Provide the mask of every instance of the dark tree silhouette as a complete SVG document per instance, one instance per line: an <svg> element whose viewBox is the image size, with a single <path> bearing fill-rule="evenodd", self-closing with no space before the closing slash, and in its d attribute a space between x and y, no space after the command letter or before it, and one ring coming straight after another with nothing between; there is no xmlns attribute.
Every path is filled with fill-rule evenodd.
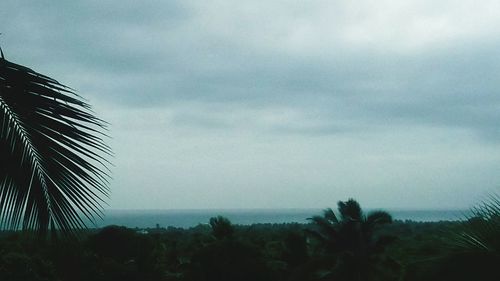
<svg viewBox="0 0 500 281"><path fill-rule="evenodd" d="M454 234L449 242L455 251L448 257L437 263L440 268L435 277L439 277L442 280L493 280L498 279L498 269L494 266L500 264L500 195L495 193L488 196L486 200L471 209L471 214L468 218Z"/></svg>
<svg viewBox="0 0 500 281"><path fill-rule="evenodd" d="M353 199L344 202L338 201L338 209L340 216L340 220L330 208L324 210L323 216L315 216L310 219L316 227L308 232L321 241L325 251L328 253L336 253L344 251L348 251L358 255L366 255L375 250L385 241L378 239L374 239L373 234L376 227L385 224L391 223L392 219L391 215L384 211L375 211L370 213L365 217L358 202Z"/></svg>
<svg viewBox="0 0 500 281"><path fill-rule="evenodd" d="M315 216L310 219L315 227L307 232L319 241L323 251L323 257L335 261L332 268L322 271L321 277L325 280L366 280L367 276L373 273L373 258L376 254L381 253L385 246L394 240L394 237L384 236L375 236L374 233L378 226L391 223L392 219L391 215L384 211L377 211L371 212L365 216L358 202L353 199L338 202L339 219L331 208L324 210L323 216ZM323 262L323 264L328 264L328 262Z"/></svg>
<svg viewBox="0 0 500 281"><path fill-rule="evenodd" d="M210 218L209 222L212 232L213 240L202 247L193 254L189 270L186 275L184 280L207 280L230 281L237 280L241 281L260 280L264 281L269 280L270 272L265 263L261 251L254 245L250 244L233 237L234 232L234 228L229 219L222 216L219 216Z"/></svg>
<svg viewBox="0 0 500 281"><path fill-rule="evenodd" d="M471 209L471 215L451 242L458 248L468 252L483 252L500 254L500 195L496 194L491 194L488 199L481 204Z"/></svg>
<svg viewBox="0 0 500 281"><path fill-rule="evenodd" d="M450 236L447 242L448 246L452 251L446 255L438 256L429 260L418 261L408 265L401 280L410 281L436 280L445 281L460 281L471 280L494 281L499 280L498 267L500 263L500 196L497 194L491 194L489 198L471 210L471 214L467 218L458 228L453 228Z"/></svg>
<svg viewBox="0 0 500 281"><path fill-rule="evenodd" d="M106 123L93 115L88 104L72 90L53 79L21 65L13 63L5 59L2 54L0 63L0 229L34 229L43 234L50 230L58 229L65 234L70 234L75 230L86 226L85 218L92 222L102 216L103 198L108 196L109 163L106 159L112 152L103 140Z"/></svg>
<svg viewBox="0 0 500 281"><path fill-rule="evenodd" d="M212 231L212 235L217 239L220 239L231 238L234 232L234 228L231 223L230 220L222 216L216 216L218 217L214 217L210 218L209 223L211 227Z"/></svg>

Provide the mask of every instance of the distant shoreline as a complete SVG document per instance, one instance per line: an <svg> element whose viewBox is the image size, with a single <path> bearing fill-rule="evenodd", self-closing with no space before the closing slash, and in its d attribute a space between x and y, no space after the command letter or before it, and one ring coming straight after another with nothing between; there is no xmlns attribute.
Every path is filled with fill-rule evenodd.
<svg viewBox="0 0 500 281"><path fill-rule="evenodd" d="M322 214L322 209L300 209L196 209L146 210L106 210L104 220L96 221L96 227L103 227L107 225L118 225L133 228L153 228L157 226L162 227L169 227L167 226L186 228L193 227L199 224L206 224L211 217L220 215L228 218L234 224L246 225L268 223L307 223L309 217ZM460 209L433 210L427 209L416 210L388 209L384 209L392 215L394 220L398 220L403 221L408 220L419 222L456 221L465 219L469 211ZM369 209L365 211L367 212L380 209Z"/></svg>

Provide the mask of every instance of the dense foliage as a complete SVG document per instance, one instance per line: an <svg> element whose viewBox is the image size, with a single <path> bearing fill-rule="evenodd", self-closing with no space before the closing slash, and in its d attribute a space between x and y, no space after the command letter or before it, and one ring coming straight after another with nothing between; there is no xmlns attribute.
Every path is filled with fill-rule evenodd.
<svg viewBox="0 0 500 281"><path fill-rule="evenodd" d="M203 224L187 229L170 227L166 228L136 229L113 226L81 232L79 240L40 240L24 232L3 232L0 238L0 280L75 280L109 280L156 280L160 281L175 280L243 280L407 280L498 280L495 265L499 265L498 252L495 254L477 251L466 253L450 243L464 227L464 222L428 222L396 221L374 230L374 241L386 236L397 237L382 250L374 250L365 264L371 274L363 275L342 275L347 270L356 270L345 266L349 259L344 251L325 251L323 242L315 238L310 231L317 231L318 227L314 222L307 224L272 224L232 225L228 219L218 217L211 220L209 224Z"/></svg>

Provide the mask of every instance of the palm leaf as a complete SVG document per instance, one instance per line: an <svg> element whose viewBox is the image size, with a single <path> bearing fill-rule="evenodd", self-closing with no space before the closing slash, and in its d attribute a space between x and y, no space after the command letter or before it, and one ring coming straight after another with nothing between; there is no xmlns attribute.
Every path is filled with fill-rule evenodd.
<svg viewBox="0 0 500 281"><path fill-rule="evenodd" d="M333 210L330 208L328 208L323 211L323 217L332 223L338 223L339 221Z"/></svg>
<svg viewBox="0 0 500 281"><path fill-rule="evenodd" d="M35 229L44 234L49 230L59 229L64 233L71 233L76 229L86 227L86 219L92 223L102 215L103 198L108 196L109 163L105 158L111 154L111 150L103 141L106 123L93 115L89 106L71 89L50 78L23 66L13 63L1 58L0 63L0 155L2 163L0 169L0 227L4 229Z"/></svg>
<svg viewBox="0 0 500 281"><path fill-rule="evenodd" d="M343 221L348 221L352 220L357 221L361 221L363 216L363 213L361 208L358 202L355 200L351 198L344 202L339 200L338 205L338 209Z"/></svg>
<svg viewBox="0 0 500 281"><path fill-rule="evenodd" d="M315 225L317 229L311 231L318 233L319 236L322 236L327 238L331 240L336 240L338 237L338 232L336 228L336 224L332 224L332 222L326 218L321 216L314 216L312 217L307 219L309 220Z"/></svg>
<svg viewBox="0 0 500 281"><path fill-rule="evenodd" d="M500 195L496 194L491 194L489 198L471 210L472 215L468 217L468 219L462 226L460 230L451 241L452 245L464 250L471 251L482 251L499 253L500 249L500 243L498 239L500 236Z"/></svg>
<svg viewBox="0 0 500 281"><path fill-rule="evenodd" d="M371 211L367 216L364 223L365 227L367 227L367 230L373 230L374 227L378 225L388 224L392 223L392 217L388 212L384 211Z"/></svg>

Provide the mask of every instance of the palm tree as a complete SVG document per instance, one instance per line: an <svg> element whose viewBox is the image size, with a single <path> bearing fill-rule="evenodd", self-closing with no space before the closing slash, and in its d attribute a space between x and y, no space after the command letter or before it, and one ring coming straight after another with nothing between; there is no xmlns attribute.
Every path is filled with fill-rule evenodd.
<svg viewBox="0 0 500 281"><path fill-rule="evenodd" d="M232 238L234 232L234 228L230 220L222 216L216 216L218 217L213 217L209 219L209 224L212 230L212 236L219 240Z"/></svg>
<svg viewBox="0 0 500 281"><path fill-rule="evenodd" d="M75 229L83 228L87 225L86 220L93 222L102 216L103 197L108 197L109 162L105 158L111 154L111 150L103 141L106 123L93 115L89 105L71 89L53 79L21 65L13 63L5 59L2 52L0 62L0 229L33 229L42 234L56 229L66 234L73 233Z"/></svg>
<svg viewBox="0 0 500 281"><path fill-rule="evenodd" d="M335 261L333 267L322 271L321 276L323 280L328 280L332 278L336 280L364 280L371 269L372 258L383 250L386 245L394 240L394 237L386 236L374 236L376 227L393 222L390 214L384 211L374 211L365 216L358 202L353 199L338 202L338 208L340 219L331 208L325 209L322 216L315 216L309 219L313 222L314 229L309 230L308 233L318 240L323 251L322 254L324 258Z"/></svg>

